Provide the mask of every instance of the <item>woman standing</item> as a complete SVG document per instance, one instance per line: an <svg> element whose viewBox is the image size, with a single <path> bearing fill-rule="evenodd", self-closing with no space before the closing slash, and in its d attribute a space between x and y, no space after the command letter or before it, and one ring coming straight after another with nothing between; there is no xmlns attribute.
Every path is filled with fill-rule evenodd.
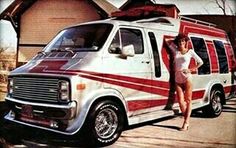
<svg viewBox="0 0 236 148"><path fill-rule="evenodd" d="M177 95L179 105L182 113L184 117L184 121L181 129L179 130L183 131L188 130L191 112L192 110L192 87L191 72L196 69L200 67L203 63L202 59L193 51L195 50L189 49L187 47L187 43L189 39L186 35L182 34L178 34L175 38L174 42L170 43L172 42L166 40L166 43L173 53L174 57L175 71L175 87ZM197 64L194 66L190 68L189 67L190 62L191 58L194 58Z"/></svg>

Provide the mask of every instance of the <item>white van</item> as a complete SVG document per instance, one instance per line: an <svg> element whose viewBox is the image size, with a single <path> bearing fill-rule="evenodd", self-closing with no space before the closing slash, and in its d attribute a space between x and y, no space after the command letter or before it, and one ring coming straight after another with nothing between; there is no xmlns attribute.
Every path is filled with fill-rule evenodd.
<svg viewBox="0 0 236 148"><path fill-rule="evenodd" d="M131 22L112 19L90 22L66 28L58 33L58 34L47 46L30 61L26 64L12 71L9 76L8 93L5 98L11 110L5 117L5 119L21 124L50 131L67 135L73 135L77 133L84 132L84 136L88 137L91 143L102 146L114 143L119 137L124 127L135 124L175 114L171 111L164 108L171 105L173 109L178 109L177 101L173 100L170 96L175 96L172 89L173 85L171 81L173 74L171 66L173 61L168 53L168 49L163 42L165 38L173 38L180 32L187 34L191 41L188 48L193 48L198 55L203 59L204 63L197 71L193 72L193 109L202 108L204 113L214 116L220 115L222 107L230 93L235 92L236 80L233 71L235 68L235 61L232 48L225 32L207 23L186 18L178 19L167 17L156 17L158 18L145 19Z"/></svg>

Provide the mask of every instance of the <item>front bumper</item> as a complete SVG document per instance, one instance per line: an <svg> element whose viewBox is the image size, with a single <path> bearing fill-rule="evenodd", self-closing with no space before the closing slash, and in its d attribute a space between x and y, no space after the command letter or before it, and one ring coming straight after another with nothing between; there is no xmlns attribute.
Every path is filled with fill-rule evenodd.
<svg viewBox="0 0 236 148"><path fill-rule="evenodd" d="M19 100L13 98L7 97L5 99L10 109L10 111L5 117L5 119L18 123L29 126L38 128L55 132L68 135L72 135L72 132L67 130L73 122L73 121L76 116L76 110L77 106L76 102L71 102L67 104L58 105L58 104L37 103Z"/></svg>

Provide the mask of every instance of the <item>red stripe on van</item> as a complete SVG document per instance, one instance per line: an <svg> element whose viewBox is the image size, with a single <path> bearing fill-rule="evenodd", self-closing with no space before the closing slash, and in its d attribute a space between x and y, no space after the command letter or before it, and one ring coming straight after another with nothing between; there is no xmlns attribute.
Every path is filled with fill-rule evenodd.
<svg viewBox="0 0 236 148"><path fill-rule="evenodd" d="M192 94L192 100L200 99L203 98L204 94L205 94L205 90L196 90L198 91L193 91Z"/></svg>
<svg viewBox="0 0 236 148"><path fill-rule="evenodd" d="M98 76L104 78L114 79L116 80L130 82L140 84L152 86L159 87L163 88L168 89L170 88L169 83L169 82L154 80L147 79L134 77L119 75L103 73L92 72L88 71L81 71L81 70L78 72L89 74L93 76Z"/></svg>
<svg viewBox="0 0 236 148"><path fill-rule="evenodd" d="M169 57L168 55L166 47L163 47L161 51L161 54L163 62L168 70L169 72L170 70L170 61L169 63L170 59L169 60L170 56L169 58L170 54L169 53Z"/></svg>
<svg viewBox="0 0 236 148"><path fill-rule="evenodd" d="M203 35L207 35L217 37L226 38L226 34L223 30L212 27L209 27L205 25L197 24L190 22L185 21L181 21L180 32L187 33L185 34L191 33L195 33Z"/></svg>
<svg viewBox="0 0 236 148"><path fill-rule="evenodd" d="M228 86L224 87L224 92L226 93L235 92L236 90L236 85L231 85L233 86Z"/></svg>
<svg viewBox="0 0 236 148"><path fill-rule="evenodd" d="M146 109L148 108L160 106L168 104L167 103L168 99L162 99L160 100L136 100L128 101L128 110L130 111L134 111L142 109Z"/></svg>
<svg viewBox="0 0 236 148"><path fill-rule="evenodd" d="M169 95L169 91L167 89L161 88L153 88L151 85L149 86L142 85L144 84L140 82L141 83L132 84L134 83L129 83L129 81L123 82L125 81L115 80L108 79L104 77L97 77L90 75L86 75L80 74L81 77L93 80L107 83L119 86L128 88L149 93L158 94L163 96L167 96Z"/></svg>
<svg viewBox="0 0 236 148"><path fill-rule="evenodd" d="M92 72L86 72L92 74L93 73L93 75L78 74L82 77L93 80L107 83L124 87L137 90L140 91L144 91L144 92L156 94L164 96L169 96L169 89L161 87L160 83L161 84L164 84L165 87L168 84L169 87L169 82L155 81L154 81L151 83L145 83L145 81L151 81L151 80L136 78L132 78L133 79L137 79L136 81L132 80L133 81L122 81L126 79L122 79L122 78L124 76L116 77L112 77L114 78L118 78L113 80L107 78L112 78L108 75L110 74L106 74L106 77L103 77L97 73ZM194 99L198 99L203 97L205 92L205 90L200 90L196 91L193 91L192 98ZM154 85L144 85L142 84L152 84ZM158 86L157 88L155 84L158 84L159 88ZM135 84L133 83L129 83L131 82L135 82ZM117 79L120 78L121 78L121 79ZM124 77L126 77L125 75ZM130 78L132 77L128 77ZM98 76L100 77L97 77ZM141 80L143 81L140 81Z"/></svg>
<svg viewBox="0 0 236 148"><path fill-rule="evenodd" d="M152 100L136 100L128 101L128 110L130 111L134 111L138 110L145 109L153 107L164 106L162 105L167 105L168 99L167 97L166 99ZM202 99L204 95L205 91L206 90L197 90L199 91L194 91L193 93L192 100ZM177 97L175 100L175 104L177 101Z"/></svg>
<svg viewBox="0 0 236 148"><path fill-rule="evenodd" d="M233 65L233 59L234 57L232 48L230 44L224 44L226 51L227 57L228 61L227 59L229 67L229 71L232 71Z"/></svg>
<svg viewBox="0 0 236 148"><path fill-rule="evenodd" d="M196 63L196 61L192 58L191 58L189 66L189 68L195 67ZM196 74L197 73L197 69L195 69L191 71L192 74Z"/></svg>
<svg viewBox="0 0 236 148"><path fill-rule="evenodd" d="M64 71L65 70L61 70L61 67L65 65L68 61L69 60L56 60L58 61L52 60L44 60L42 61L31 69L31 70L28 71L31 73L42 73L55 72L59 71L58 72Z"/></svg>
<svg viewBox="0 0 236 148"><path fill-rule="evenodd" d="M205 93L205 90L196 90L198 91L193 91L192 94L192 100L202 99ZM177 102L178 98L177 99L177 94L175 94L176 101L174 102Z"/></svg>
<svg viewBox="0 0 236 148"><path fill-rule="evenodd" d="M219 69L218 58L216 57L217 53L216 55L216 50L215 49L212 41L206 41L208 50L210 56L211 70L212 73L218 73L219 71Z"/></svg>

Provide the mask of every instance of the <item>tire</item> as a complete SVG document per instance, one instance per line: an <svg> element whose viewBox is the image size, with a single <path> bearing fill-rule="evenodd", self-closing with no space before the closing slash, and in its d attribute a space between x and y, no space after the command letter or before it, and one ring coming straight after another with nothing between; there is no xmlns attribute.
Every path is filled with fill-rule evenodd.
<svg viewBox="0 0 236 148"><path fill-rule="evenodd" d="M120 136L124 126L124 115L123 111L119 105L115 102L109 100L105 100L105 101L100 102L93 107L89 113L87 119L86 118L85 128L87 140L86 145L99 146L105 146L113 144Z"/></svg>
<svg viewBox="0 0 236 148"><path fill-rule="evenodd" d="M202 110L204 115L206 115L208 117L216 117L220 115L223 109L223 104L222 104L224 97L223 99L223 95L222 91L221 91L217 89L213 89L211 92L210 97L210 104L203 108L203 110Z"/></svg>

